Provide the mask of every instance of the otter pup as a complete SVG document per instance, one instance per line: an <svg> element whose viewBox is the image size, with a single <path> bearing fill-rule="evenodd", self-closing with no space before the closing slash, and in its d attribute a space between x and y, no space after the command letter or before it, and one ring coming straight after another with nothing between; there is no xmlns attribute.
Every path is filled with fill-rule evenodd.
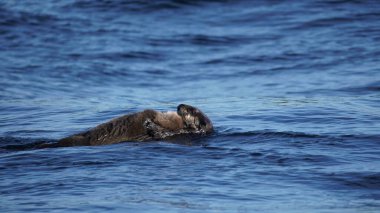
<svg viewBox="0 0 380 213"><path fill-rule="evenodd" d="M181 104L177 107L177 112L172 111L166 112L161 112L153 110L146 110L137 113L126 115L116 118L87 131L64 138L55 143L49 144L45 143L38 146L38 148L58 147L77 146L87 146L111 144L127 141L143 141L163 139L180 134L194 134L205 135L213 131L213 125L209 118L197 108L189 105Z"/></svg>

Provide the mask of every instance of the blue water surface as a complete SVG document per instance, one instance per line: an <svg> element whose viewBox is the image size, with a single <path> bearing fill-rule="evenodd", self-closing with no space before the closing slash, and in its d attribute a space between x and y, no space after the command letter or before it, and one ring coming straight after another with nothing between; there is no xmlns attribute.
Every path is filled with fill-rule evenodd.
<svg viewBox="0 0 380 213"><path fill-rule="evenodd" d="M0 1L0 146L29 144L39 141L53 141L88 129L115 117L149 108L163 111L174 110L179 103L186 103L199 107L211 118L217 131L212 136L185 141L156 141L140 143L131 142L95 147L75 147L17 151L0 149L0 212L299 212L380 212L380 3L376 1L329 1L171 0L148 1L144 0L50 0Z"/></svg>

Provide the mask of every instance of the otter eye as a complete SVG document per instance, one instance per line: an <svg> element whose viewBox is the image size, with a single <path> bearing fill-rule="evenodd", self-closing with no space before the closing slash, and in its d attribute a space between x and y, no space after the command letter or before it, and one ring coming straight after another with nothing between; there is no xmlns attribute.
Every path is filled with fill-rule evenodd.
<svg viewBox="0 0 380 213"><path fill-rule="evenodd" d="M197 113L196 109L189 109L188 111L191 115L195 115Z"/></svg>

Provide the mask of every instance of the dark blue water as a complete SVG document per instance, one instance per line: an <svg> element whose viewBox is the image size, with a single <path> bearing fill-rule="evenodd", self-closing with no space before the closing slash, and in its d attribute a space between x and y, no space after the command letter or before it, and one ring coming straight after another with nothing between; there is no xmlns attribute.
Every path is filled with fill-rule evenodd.
<svg viewBox="0 0 380 213"><path fill-rule="evenodd" d="M169 142L123 143L114 145L93 147L76 147L20 151L0 150L0 212L34 211L39 212L309 212L380 212L380 3L376 1L190 1L186 0L136 1L47 0L9 1L0 1L0 146L26 144L42 140L51 141L88 129L117 116L150 108L158 110L174 110L179 103L186 103L199 107L211 118L217 131L214 135L185 142Z"/></svg>

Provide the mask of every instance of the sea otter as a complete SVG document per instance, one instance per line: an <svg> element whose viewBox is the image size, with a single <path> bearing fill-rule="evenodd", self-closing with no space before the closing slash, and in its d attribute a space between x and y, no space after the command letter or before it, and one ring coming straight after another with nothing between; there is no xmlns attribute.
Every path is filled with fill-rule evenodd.
<svg viewBox="0 0 380 213"><path fill-rule="evenodd" d="M189 105L181 104L177 106L177 111L161 112L153 110L145 110L141 112L126 115L116 118L87 131L64 138L55 143L48 143L40 144L37 148L59 147L78 146L89 146L111 144L127 141L144 141L164 139L181 134L190 134L205 135L213 132L213 126L211 120L201 111L197 108Z"/></svg>

